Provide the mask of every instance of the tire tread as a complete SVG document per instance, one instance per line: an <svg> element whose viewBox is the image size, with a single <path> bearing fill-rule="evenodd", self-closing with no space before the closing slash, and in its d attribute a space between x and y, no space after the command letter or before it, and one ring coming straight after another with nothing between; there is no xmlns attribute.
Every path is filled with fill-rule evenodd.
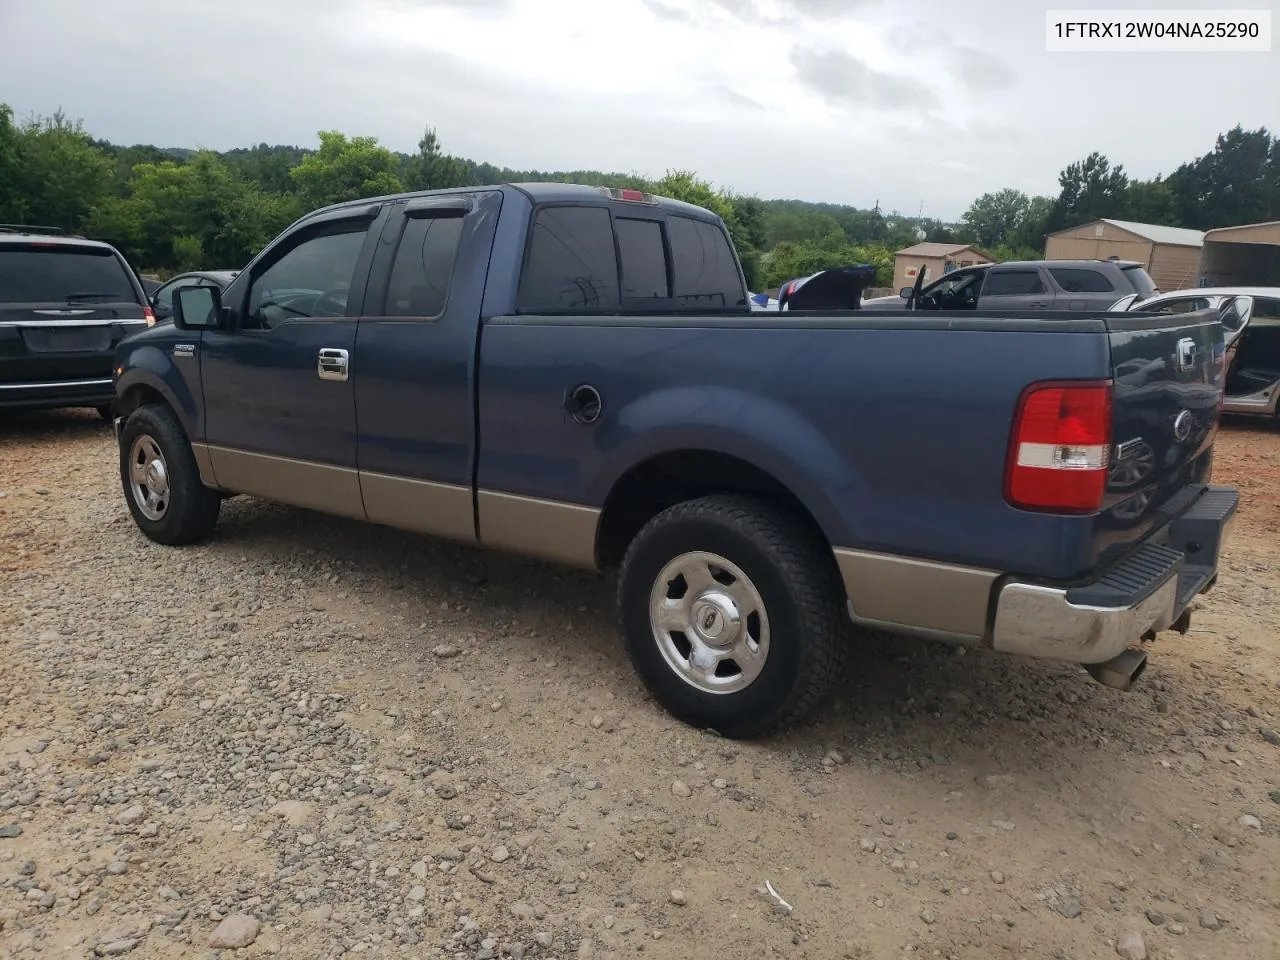
<svg viewBox="0 0 1280 960"><path fill-rule="evenodd" d="M843 674L849 647L849 633L843 603L844 589L826 544L796 517L766 500L743 494L716 494L676 504L653 517L633 539L624 557L618 591L619 603L639 546L657 530L688 521L716 523L751 541L771 559L789 592L805 636L800 649L801 661L795 684L785 699L767 714L744 718L731 729L717 731L726 736L759 737L792 725L821 704Z"/></svg>
<svg viewBox="0 0 1280 960"><path fill-rule="evenodd" d="M199 542L207 538L215 528L220 511L221 495L202 484L192 448L177 418L166 405L154 403L139 407L131 413L123 428L119 452L121 480L127 505L139 529L151 540L169 546L183 546ZM133 436L130 429L137 422L159 442L169 467L170 491L170 507L161 521L150 521L141 514L133 500L129 485L126 461Z"/></svg>

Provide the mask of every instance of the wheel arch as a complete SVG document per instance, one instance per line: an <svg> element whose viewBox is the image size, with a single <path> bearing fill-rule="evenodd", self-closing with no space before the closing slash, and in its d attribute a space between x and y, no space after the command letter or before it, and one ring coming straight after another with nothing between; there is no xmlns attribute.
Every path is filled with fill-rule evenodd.
<svg viewBox="0 0 1280 960"><path fill-rule="evenodd" d="M597 527L595 549L597 566L606 571L619 568L630 543L649 520L666 509L679 503L716 494L738 493L754 496L778 506L801 522L802 526L824 545L828 545L827 537L814 513L787 485L765 469L740 457L709 449L689 448L672 450L651 456L630 468L614 483L605 501Z"/></svg>

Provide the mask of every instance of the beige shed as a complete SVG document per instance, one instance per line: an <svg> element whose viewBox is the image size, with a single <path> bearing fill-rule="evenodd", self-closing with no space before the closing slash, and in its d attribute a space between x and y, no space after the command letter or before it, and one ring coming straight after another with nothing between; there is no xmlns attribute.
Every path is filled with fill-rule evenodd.
<svg viewBox="0 0 1280 960"><path fill-rule="evenodd" d="M925 268L925 282L933 280L954 269L994 262L988 254L973 245L932 242L921 242L898 251L895 256L894 291L915 284L920 267Z"/></svg>
<svg viewBox="0 0 1280 960"><path fill-rule="evenodd" d="M1197 286L1200 275L1201 256L1206 237L1202 231L1104 218L1050 234L1046 238L1045 258L1052 260L1077 259L1116 259L1142 262L1161 292Z"/></svg>

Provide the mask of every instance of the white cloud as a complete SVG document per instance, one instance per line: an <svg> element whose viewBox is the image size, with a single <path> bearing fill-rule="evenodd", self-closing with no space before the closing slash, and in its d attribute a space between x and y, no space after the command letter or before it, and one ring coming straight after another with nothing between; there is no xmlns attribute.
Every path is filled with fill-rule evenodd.
<svg viewBox="0 0 1280 960"><path fill-rule="evenodd" d="M1165 172L1212 147L1214 136L1233 125L1278 124L1280 55L1047 55L1042 8L1000 0L972 0L959 11L940 0L532 0L225 0L215 8L202 0L0 2L0 35L6 38L0 85L19 113L64 110L109 140L223 148L265 141L311 144L319 128L373 135L395 149L412 150L424 124L435 125L447 150L516 168L633 170L658 174L668 167L692 168L718 183L767 196L790 196L916 210L954 218L978 193L1007 186L1055 194L1059 169L1097 148L1138 176Z"/></svg>

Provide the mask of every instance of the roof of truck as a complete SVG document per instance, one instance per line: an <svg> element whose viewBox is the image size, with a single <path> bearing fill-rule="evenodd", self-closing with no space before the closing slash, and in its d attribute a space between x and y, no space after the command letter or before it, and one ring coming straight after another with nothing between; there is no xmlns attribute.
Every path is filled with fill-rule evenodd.
<svg viewBox="0 0 1280 960"><path fill-rule="evenodd" d="M488 190L520 191L535 204L613 200L620 203L634 202L618 197L610 198L609 191L619 189L601 186L540 181L477 186L455 187L402 193L344 201L311 211L303 216L303 220L322 212L368 204L425 197L456 195ZM702 207L672 198L643 193L652 205L705 219L719 219L716 214Z"/></svg>

